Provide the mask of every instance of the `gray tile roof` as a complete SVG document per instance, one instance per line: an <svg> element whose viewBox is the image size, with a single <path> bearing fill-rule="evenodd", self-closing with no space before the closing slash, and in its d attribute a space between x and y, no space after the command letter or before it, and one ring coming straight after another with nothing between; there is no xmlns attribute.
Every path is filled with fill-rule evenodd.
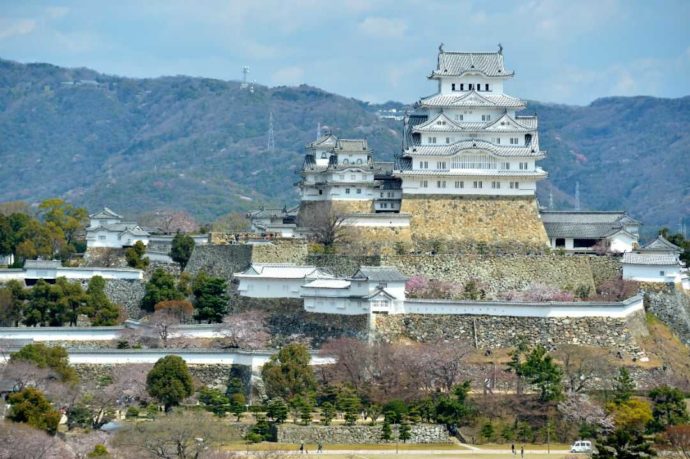
<svg viewBox="0 0 690 459"><path fill-rule="evenodd" d="M537 168L533 171L508 170L490 169L472 169L442 170L427 169L417 170L401 170L400 174L408 176L452 176L456 177L467 176L482 176L491 177L489 176L506 178L513 177L546 177L547 173L541 168Z"/></svg>
<svg viewBox="0 0 690 459"><path fill-rule="evenodd" d="M666 266L679 265L680 263L677 255L671 253L637 252L627 252L623 254L622 263L627 264L652 265L664 265Z"/></svg>
<svg viewBox="0 0 690 459"><path fill-rule="evenodd" d="M122 219L123 217L110 209L106 207L105 207L100 211L90 215L89 217L93 219L113 218L117 218Z"/></svg>
<svg viewBox="0 0 690 459"><path fill-rule="evenodd" d="M62 266L61 260L26 260L24 264L25 269L29 268L40 269L51 269L58 268Z"/></svg>
<svg viewBox="0 0 690 459"><path fill-rule="evenodd" d="M398 271L397 267L387 266L380 266L376 267L372 266L361 266L359 270L351 277L354 279L365 279L377 282L405 282L408 278Z"/></svg>
<svg viewBox="0 0 690 459"><path fill-rule="evenodd" d="M437 69L433 71L432 77L445 76L459 76L469 72L479 72L487 76L511 76L513 72L506 72L502 53L473 53L447 52L441 51L438 56L438 62Z"/></svg>
<svg viewBox="0 0 690 459"><path fill-rule="evenodd" d="M623 230L619 225L608 223L586 223L550 222L544 221L544 226L548 236L552 238L571 238L594 239L599 239L604 238Z"/></svg>
<svg viewBox="0 0 690 459"><path fill-rule="evenodd" d="M624 211L541 211L542 220L546 223L561 223L584 224L617 223L624 217L629 218Z"/></svg>
<svg viewBox="0 0 690 459"><path fill-rule="evenodd" d="M405 155L416 156L452 156L464 150L485 150L499 157L520 157L541 158L545 156L546 152L535 148L531 146L497 145L489 141L476 139L470 140L463 140L450 144L422 145L410 146L405 151Z"/></svg>
<svg viewBox="0 0 690 459"><path fill-rule="evenodd" d="M503 94L479 93L473 91L454 95L446 95L438 94L419 100L420 106L437 107L494 107L523 108L527 105L518 98Z"/></svg>
<svg viewBox="0 0 690 459"><path fill-rule="evenodd" d="M641 249L641 251L656 251L675 252L679 253L683 250L666 239L660 234L655 240L645 245Z"/></svg>
<svg viewBox="0 0 690 459"><path fill-rule="evenodd" d="M368 150L368 143L366 139L338 139L335 148L340 151L347 151L358 152L360 153Z"/></svg>

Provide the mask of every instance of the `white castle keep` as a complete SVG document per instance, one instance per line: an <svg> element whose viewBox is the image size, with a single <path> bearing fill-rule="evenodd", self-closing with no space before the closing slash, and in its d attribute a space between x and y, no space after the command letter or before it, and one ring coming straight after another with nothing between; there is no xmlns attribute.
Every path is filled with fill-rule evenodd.
<svg viewBox="0 0 690 459"><path fill-rule="evenodd" d="M397 161L394 176L402 179L402 195L442 195L535 196L536 182L546 177L547 173L535 165L537 161L544 158L546 152L540 151L536 116L520 116L515 114L527 106L521 100L504 93L504 82L514 77L514 72L505 71L502 49L494 53L470 53L446 52L440 45L437 66L428 78L438 82L438 92L417 102L414 111L405 118L404 141L403 150Z"/></svg>

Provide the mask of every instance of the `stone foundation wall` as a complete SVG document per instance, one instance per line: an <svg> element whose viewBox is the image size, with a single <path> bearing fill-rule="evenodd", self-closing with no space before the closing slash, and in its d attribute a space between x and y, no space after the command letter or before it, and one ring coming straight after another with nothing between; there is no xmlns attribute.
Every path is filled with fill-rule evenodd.
<svg viewBox="0 0 690 459"><path fill-rule="evenodd" d="M387 443L381 440L382 432L382 425L370 426L302 426L286 424L279 424L277 428L277 441L284 443L299 443L303 441L307 443L323 442L325 450L328 450L328 444L366 444ZM447 430L444 425L428 424L417 424L411 426L411 437L408 443L450 443ZM392 430L392 438L398 438L398 425L393 425ZM395 439L389 442L395 443Z"/></svg>
<svg viewBox="0 0 690 459"><path fill-rule="evenodd" d="M111 301L122 306L126 310L128 317L136 319L140 318L143 314L140 308L140 305L145 293L145 284L140 281L118 280L107 280L105 284L105 293Z"/></svg>
<svg viewBox="0 0 690 459"><path fill-rule="evenodd" d="M690 345L690 295L679 289L667 287L660 291L647 290L645 294L645 302L647 310L653 313L669 326L669 327L685 344Z"/></svg>
<svg viewBox="0 0 690 459"><path fill-rule="evenodd" d="M251 262L256 263L289 263L304 264L308 254L308 245L306 241L302 240L274 240L269 244L261 244L252 246Z"/></svg>
<svg viewBox="0 0 690 459"><path fill-rule="evenodd" d="M462 285L471 280L475 280L486 293L487 299L495 297L497 293L515 289L521 289L533 283L540 283L572 291L581 286L585 286L594 291L594 281L589 257L577 257L553 255L520 255L504 256L449 254L437 255L389 255L381 257L381 265L394 265L403 273L409 276L419 274L430 278L447 280Z"/></svg>
<svg viewBox="0 0 690 459"><path fill-rule="evenodd" d="M494 197L439 196L417 197L406 196L402 201L401 211L412 214L411 229L415 241L434 240L459 240L478 241L488 243L524 243L548 247L548 239L538 212L536 199L532 197Z"/></svg>
<svg viewBox="0 0 690 459"><path fill-rule="evenodd" d="M367 254L391 254L395 253L398 247L410 247L412 242L412 233L410 227L348 227L347 231L348 245L358 253Z"/></svg>
<svg viewBox="0 0 690 459"><path fill-rule="evenodd" d="M621 256L589 256L588 258L592 273L594 284L598 287L608 281L620 278L622 274Z"/></svg>
<svg viewBox="0 0 690 459"><path fill-rule="evenodd" d="M381 266L381 257L376 255L347 256L343 255L324 254L322 255L309 255L306 260L306 264L324 268L336 276L351 276L362 266Z"/></svg>
<svg viewBox="0 0 690 459"><path fill-rule="evenodd" d="M326 341L332 338L351 337L366 339L368 335L368 315L343 315L312 313L304 310L302 300L294 299L266 299L244 298L235 296L231 298L230 313L237 313L258 310L266 313L266 322L271 334L271 347L279 347L292 341L300 341L314 348L318 348Z"/></svg>
<svg viewBox="0 0 690 459"><path fill-rule="evenodd" d="M232 274L243 270L249 267L252 259L252 245L237 244L239 245L218 245L196 246L186 266L185 272L196 276L199 272L203 271L210 275L224 278L228 280L232 278Z"/></svg>
<svg viewBox="0 0 690 459"><path fill-rule="evenodd" d="M636 313L625 319L601 318L546 318L446 315L375 315L376 334L379 338L391 342L403 340L409 340L421 342L460 341L478 349L485 350L514 347L519 339L523 338L533 345L539 343L552 349L564 344L572 344L608 348L636 356L641 352L636 337L648 334L643 313Z"/></svg>

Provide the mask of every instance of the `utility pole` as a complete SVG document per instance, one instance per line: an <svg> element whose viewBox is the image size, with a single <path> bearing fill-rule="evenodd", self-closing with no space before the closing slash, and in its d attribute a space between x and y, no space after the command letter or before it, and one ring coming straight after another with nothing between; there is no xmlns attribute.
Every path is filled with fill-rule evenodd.
<svg viewBox="0 0 690 459"><path fill-rule="evenodd" d="M242 70L243 75L243 79L241 84L239 88L244 89L248 87L247 76L249 72L249 67L245 66L244 66Z"/></svg>

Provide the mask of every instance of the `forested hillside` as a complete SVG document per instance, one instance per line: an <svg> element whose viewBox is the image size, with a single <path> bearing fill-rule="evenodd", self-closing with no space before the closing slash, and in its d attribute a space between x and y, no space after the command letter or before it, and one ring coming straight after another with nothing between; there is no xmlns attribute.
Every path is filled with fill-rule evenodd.
<svg viewBox="0 0 690 459"><path fill-rule="evenodd" d="M203 221L231 211L244 210L268 203L296 202L297 195L293 186L302 163L303 146L315 137L317 123L332 127L335 134L345 137L366 137L380 159L390 159L400 146L400 122L378 119L374 111L379 107L307 86L267 88L256 84L253 92L240 88L240 83L180 76L151 79L134 79L106 76L87 69L67 69L45 64L20 64L0 59L0 200L36 201L56 195L92 209L105 205L129 215L159 209L185 209ZM690 215L690 130L690 97L671 100L646 97L600 99L585 107L530 103L528 110L540 115L542 147L550 154L542 163L551 178L540 187L541 204L548 205L550 190L556 207L572 207L575 184L579 180L582 207L598 209L627 209L651 228L665 225L677 230L681 217ZM266 149L269 115L273 113L276 149L272 153Z"/></svg>

